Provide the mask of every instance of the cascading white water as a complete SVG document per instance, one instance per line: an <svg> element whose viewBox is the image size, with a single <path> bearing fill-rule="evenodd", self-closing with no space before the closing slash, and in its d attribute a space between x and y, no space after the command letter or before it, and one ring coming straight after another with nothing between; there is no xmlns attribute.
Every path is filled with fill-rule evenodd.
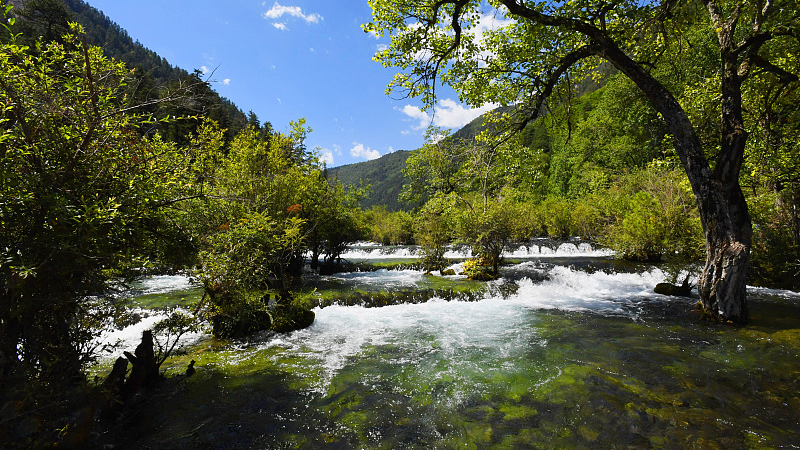
<svg viewBox="0 0 800 450"><path fill-rule="evenodd" d="M145 278L132 284L131 288L140 295L144 295L157 294L178 291L188 290L197 286L191 277L184 275L158 275Z"/></svg>
<svg viewBox="0 0 800 450"><path fill-rule="evenodd" d="M151 329L159 322L169 317L169 311L163 309L152 309L141 307L133 307L129 312L130 316L138 319L133 324L120 328L110 328L103 331L95 341L101 358L116 358L122 355L124 351L132 351L141 340L143 331ZM158 275L141 279L131 284L130 290L124 295L142 297L181 292L189 292L197 288L196 282L191 277L184 275ZM183 335L179 341L182 346L191 345L208 337L207 333L197 332L190 332ZM172 306L187 314L192 313L184 307Z"/></svg>
<svg viewBox="0 0 800 450"><path fill-rule="evenodd" d="M660 297L652 292L652 287L667 276L658 269L638 274L596 272L591 274L559 266L549 268L545 282L535 282L527 278L521 280L516 294L506 298L491 293L478 302L446 301L435 298L423 304L410 304L371 308L356 306L332 306L315 309L316 321L310 328L285 336L276 336L263 345L284 345L313 354L324 355L324 366L332 371L349 357L356 355L365 345L380 345L392 342L411 342L407 332L426 334L442 348L461 347L472 339L476 342L491 343L494 335L518 328L517 319L536 309L586 310L609 314L633 314L624 306L632 299L640 300ZM418 270L381 270L372 272L356 272L329 276L347 285L379 287L388 290L413 287L424 281L424 273ZM110 330L100 337L102 343L118 343L117 350L105 356L116 357L124 350L135 347L143 332L168 316L162 311L137 309L133 312L143 318L137 323L120 330ZM184 276L159 276L143 280L136 288L147 294L160 293L191 288L190 279ZM202 333L191 333L184 336L183 343L190 344L205 338ZM526 262L516 266L516 270L534 269L536 263Z"/></svg>
<svg viewBox="0 0 800 450"><path fill-rule="evenodd" d="M528 352L532 341L536 339L536 310L555 309L569 311L592 311L603 314L626 315L636 320L636 309L631 307L635 301L664 301L664 297L652 293L652 287L667 276L660 270L628 274L587 273L556 265L548 272L549 279L538 283L526 278L522 280L516 293L505 298L488 290L484 299L477 301L447 301L435 298L423 304L406 304L372 308L357 306L331 306L315 309L316 319L312 326L285 336L276 336L262 343L262 348L279 347L287 351L318 359L324 372L317 388L324 389L336 372L363 353L380 346L390 346L403 357L404 363L424 364L427 356L436 353L438 360L447 360L453 366L444 371L451 375L468 370L461 363L474 367L470 361L482 354L481 370L498 370L504 363L520 356L515 351L524 349ZM350 274L341 277L360 283L374 283L390 287L398 282L411 283L423 277L420 271L405 270Z"/></svg>
<svg viewBox="0 0 800 450"><path fill-rule="evenodd" d="M608 257L613 255L613 251L606 249L596 249L586 242L576 243L569 243L551 244L553 246L532 244L526 245L521 245L515 248L503 252L503 257L515 259L553 257L573 257L577 256L588 257ZM350 247L340 256L344 259L351 260L411 259L420 257L415 246L406 246L384 247L374 243L362 242ZM470 249L466 248L448 248L443 257L451 259L466 259L472 256Z"/></svg>

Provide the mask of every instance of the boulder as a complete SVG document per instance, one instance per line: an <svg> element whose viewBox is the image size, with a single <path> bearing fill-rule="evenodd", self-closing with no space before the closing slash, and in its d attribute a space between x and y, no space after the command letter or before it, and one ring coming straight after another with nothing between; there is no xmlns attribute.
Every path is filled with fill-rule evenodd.
<svg viewBox="0 0 800 450"><path fill-rule="evenodd" d="M682 285L676 285L669 283L658 283L654 289L654 292L659 294L672 296L676 296L689 297L693 286L688 283L689 277L688 275L684 280Z"/></svg>

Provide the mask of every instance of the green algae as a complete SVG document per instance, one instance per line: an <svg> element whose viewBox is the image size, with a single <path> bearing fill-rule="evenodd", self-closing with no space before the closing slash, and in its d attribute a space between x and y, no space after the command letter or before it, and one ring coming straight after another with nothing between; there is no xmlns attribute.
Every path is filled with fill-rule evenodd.
<svg viewBox="0 0 800 450"><path fill-rule="evenodd" d="M202 299L203 291L202 287L191 287L191 288L163 293L156 293L140 295L125 300L130 307L154 310L172 308L177 306L188 307L194 305Z"/></svg>

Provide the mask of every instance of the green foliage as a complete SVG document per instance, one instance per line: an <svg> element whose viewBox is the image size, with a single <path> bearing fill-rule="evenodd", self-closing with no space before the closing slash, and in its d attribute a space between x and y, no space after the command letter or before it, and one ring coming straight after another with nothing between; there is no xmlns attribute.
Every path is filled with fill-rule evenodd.
<svg viewBox="0 0 800 450"><path fill-rule="evenodd" d="M280 224L269 216L253 212L244 216L237 222L224 225L219 231L208 238L208 250L201 252L200 258L202 262L201 271L203 283L212 297L232 295L238 291L265 290L271 287L276 277L286 271L286 267L295 250L299 248L303 237L301 233L302 220L295 217L291 218Z"/></svg>
<svg viewBox="0 0 800 450"><path fill-rule="evenodd" d="M704 251L702 230L694 201L687 181L681 172L674 170L666 170L658 166L654 166L645 170L621 179L617 188L609 192L611 198L608 200L617 218L604 239L604 243L627 259L648 261L659 260L666 255L676 255L687 260L695 260L701 257Z"/></svg>
<svg viewBox="0 0 800 450"><path fill-rule="evenodd" d="M213 119L225 129L226 141L230 140L248 124L248 118L240 109L213 90L207 82L208 76L198 71L190 73L183 69L173 66L165 59L143 46L117 24L83 0L27 0L11 11L17 18L14 33L21 33L20 42L33 48L37 40L44 42L59 41L68 29L68 21L80 22L84 30L83 37L89 45L101 47L106 56L124 63L136 76L136 82L129 85L126 93L133 102L141 106L140 111L144 111L158 119L179 117L184 119L165 121L161 120L138 127L137 132L151 136L158 132L167 140L183 145L187 144L189 137L201 123L198 114ZM184 96L169 104L157 101L173 92L189 88L192 92L192 96Z"/></svg>
<svg viewBox="0 0 800 450"><path fill-rule="evenodd" d="M667 159L675 157L662 145L667 130L698 202L707 246L706 269L699 282L701 301L729 321L746 322L746 276L753 234L746 198L741 193L741 168L752 154L767 156L767 172L793 166L772 155L782 144L781 132L792 132L796 127L779 125L797 111L799 37L796 31L800 16L796 3L788 0L769 2L706 2L703 8L691 2L577 1L560 2L476 1L445 0L431 3L402 0L372 0L373 22L363 25L365 31L391 37L391 43L373 59L399 69L388 89L421 99L429 109L436 105L435 86L441 82L457 90L460 100L474 107L497 103L502 109L489 129L502 143L544 114L564 117L567 127L559 136L525 135L525 141L556 148L541 167L549 171L549 195L573 199L603 192L613 180L631 169L640 169L656 157ZM651 259L665 252L674 239L662 227L676 225L680 216L670 199L641 194L628 203L628 214L617 223L611 236L628 257ZM609 102L602 104L591 94L574 103L581 84L602 73L601 60L612 65L632 81L608 84ZM488 10L502 21L502 26L486 28L481 22ZM625 83L651 102L658 116L634 95L626 95ZM796 244L800 235L796 213L789 222ZM679 242L689 242L697 227L686 226ZM472 190L488 199L492 190L485 184ZM561 234L569 227L560 221L547 225ZM530 194L541 196L541 183L532 183ZM779 191L787 189L773 178L771 187ZM494 181L487 164L482 179ZM754 132L761 132L761 145L754 145ZM755 181L755 194L769 182ZM692 253L694 245L676 251ZM665 208L657 215L653 208Z"/></svg>
<svg viewBox="0 0 800 450"><path fill-rule="evenodd" d="M403 201L400 197L404 182L403 174L410 151L398 150L373 160L361 162L327 169L327 175L330 181L336 180L344 186L357 186L368 185L370 189L359 203L362 208L368 209L374 206L384 206L388 211L410 210L414 205Z"/></svg>
<svg viewBox="0 0 800 450"><path fill-rule="evenodd" d="M543 219L545 231L550 237L559 238L565 238L571 236L575 226L575 222L572 213L572 201L563 197L549 196L538 205L539 210L539 214Z"/></svg>
<svg viewBox="0 0 800 450"><path fill-rule="evenodd" d="M578 199L574 202L572 210L573 221L575 224L572 235L578 236L582 239L590 241L597 241L606 231L608 223L608 217L604 207L602 206L604 198L603 193L586 196Z"/></svg>
<svg viewBox="0 0 800 450"><path fill-rule="evenodd" d="M63 378L62 373L79 374L83 358L78 351L79 344L71 333L85 297L102 292L108 278L133 265L142 265L150 254L158 252L159 233L165 221L162 207L191 189L180 179L188 161L176 147L161 140L141 138L134 130L147 118L132 111L123 96L130 73L123 65L105 58L98 47L85 47L75 35L67 35L61 43L38 44L35 51L11 41L0 48L0 120L2 124L0 190L0 230L1 239L0 276L2 280L2 351L9 360L21 363L33 374Z"/></svg>
<svg viewBox="0 0 800 450"><path fill-rule="evenodd" d="M463 272L469 279L479 281L490 281L495 279L498 277L496 268L495 267L495 262L487 260L481 257L476 257L467 260L462 264Z"/></svg>
<svg viewBox="0 0 800 450"><path fill-rule="evenodd" d="M784 288L796 290L800 287L798 280L800 275L800 247L798 243L797 227L798 213L792 209L791 205L799 200L785 201L782 197L791 192L790 188L780 192L770 191L763 191L760 195L751 197L749 203L755 226L754 233L754 245L752 256L753 284L767 286L779 286Z"/></svg>
<svg viewBox="0 0 800 450"><path fill-rule="evenodd" d="M667 231L666 224L660 220L660 205L651 195L645 192L639 192L634 195L629 205L630 209L621 222L612 228L608 238L610 246L620 253L624 258L642 261L659 261L665 252L667 244Z"/></svg>
<svg viewBox="0 0 800 450"><path fill-rule="evenodd" d="M280 224L271 217L260 213L251 212L235 223L227 224L208 238L207 249L200 253L200 277L204 284L209 303L207 315L215 335L226 337L241 337L254 332L270 328L279 316L274 310L278 305L283 308L292 306L292 297L289 291L288 271L296 254L302 247L304 238L302 231L305 222L297 217L289 217ZM276 302L270 303L271 295L275 295Z"/></svg>
<svg viewBox="0 0 800 450"><path fill-rule="evenodd" d="M484 136L478 136L474 142L464 142L448 137L446 132L434 128L428 131L428 140L424 147L414 152L407 162L406 175L410 182L404 187L404 195L412 199L430 198L419 218L417 242L421 245L428 265L436 268L442 242L449 234L459 243L471 246L474 254L490 265L493 274L497 274L503 249L515 233L516 192L502 190L519 179L518 174L526 171L523 162L528 149L515 140L497 145L486 141ZM440 231L448 229L447 233Z"/></svg>
<svg viewBox="0 0 800 450"><path fill-rule="evenodd" d="M179 345L181 337L188 333L201 331L203 329L201 318L193 314L188 314L178 309L174 309L167 312L167 318L160 321L155 324L152 329L155 348L156 367L160 367L173 353Z"/></svg>
<svg viewBox="0 0 800 450"><path fill-rule="evenodd" d="M16 32L21 33L22 39L20 43L33 46L38 39L44 42L61 41L64 36L69 33L69 22L74 21L73 13L62 0L28 0L22 4L18 10L13 10L14 14L19 20Z"/></svg>
<svg viewBox="0 0 800 450"><path fill-rule="evenodd" d="M399 211L391 212L382 206L375 206L365 212L365 221L370 224L368 239L386 245L409 245L414 243L413 238L413 216L409 213L405 211Z"/></svg>
<svg viewBox="0 0 800 450"><path fill-rule="evenodd" d="M194 170L188 151L158 137L143 137L139 130L152 122L126 94L133 83L129 69L103 56L101 49L84 45L79 25L72 25L72 33L54 42L32 41L32 47L21 45L13 29L0 49L0 243L0 381L5 388L3 401L15 403L21 421L40 416L41 446L81 446L70 415L80 408L87 408L85 370L97 357L94 341L103 328L112 325L113 301L103 298L110 281L135 273L134 269L151 266L156 258L179 265L191 259L191 240L175 222L168 208L196 195L195 184L184 175ZM158 327L164 336L161 358L167 358L180 334L193 327L177 315ZM41 410L41 416L30 415Z"/></svg>
<svg viewBox="0 0 800 450"><path fill-rule="evenodd" d="M234 138L225 155L221 129L212 121L206 122L191 141L199 172L194 176L204 187L207 196L191 205L188 216L201 221L194 226L202 238L199 274L204 283L210 304L209 315L215 334L222 336L240 336L264 329L283 330L302 324L309 325L309 310L294 304L292 290L301 273L305 253L310 252L314 269L318 266L320 256L324 255L326 265L333 265L349 244L363 236L361 213L356 206L364 190L347 190L339 184L329 184L315 155L306 149L304 142L310 130L302 119L292 123L290 133L266 133L248 126Z"/></svg>
<svg viewBox="0 0 800 450"><path fill-rule="evenodd" d="M448 223L446 216L451 204L448 199L438 196L425 203L417 216L414 232L414 238L419 247L418 251L422 256L422 264L426 271L443 270L447 265L447 261L444 256L446 250L446 246L450 241L453 233Z"/></svg>

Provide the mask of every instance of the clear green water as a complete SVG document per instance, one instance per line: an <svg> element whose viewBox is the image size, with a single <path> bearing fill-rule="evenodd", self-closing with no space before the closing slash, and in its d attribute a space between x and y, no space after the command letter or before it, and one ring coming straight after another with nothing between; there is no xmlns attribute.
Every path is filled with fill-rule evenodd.
<svg viewBox="0 0 800 450"><path fill-rule="evenodd" d="M523 448L797 448L800 438L800 293L750 290L752 324L742 328L706 324L690 311L696 300L667 298L650 292L666 275L656 268L634 267L622 272L611 261L578 259L528 261L508 268L505 282L478 286L457 278L427 277L416 271L388 271L325 278L315 281L320 303L331 304L331 299L375 295L416 289L433 292L431 300L368 308L349 300L318 309L313 327L287 335L258 335L247 341L231 342L200 338L187 353L168 362L170 374L182 373L190 359L196 359L197 374L187 379L178 377L164 384L140 413L126 417L99 439L118 448L316 449ZM450 289L470 301L437 297L434 292Z"/></svg>

